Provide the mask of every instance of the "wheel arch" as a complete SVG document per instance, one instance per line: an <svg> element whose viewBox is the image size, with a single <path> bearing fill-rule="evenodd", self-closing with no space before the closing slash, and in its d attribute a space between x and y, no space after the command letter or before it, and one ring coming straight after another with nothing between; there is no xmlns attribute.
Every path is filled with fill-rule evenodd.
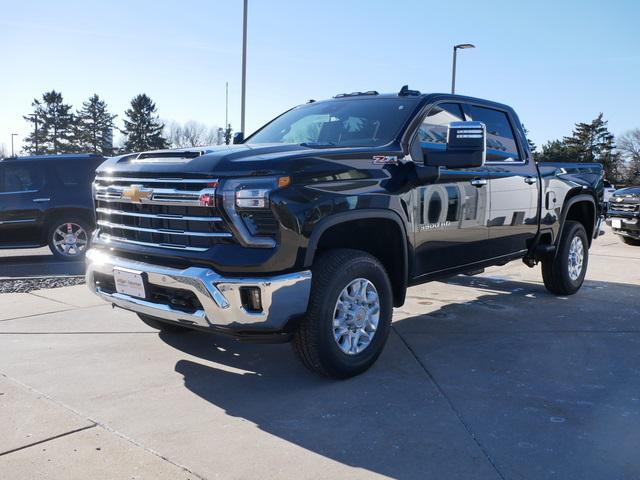
<svg viewBox="0 0 640 480"><path fill-rule="evenodd" d="M394 306L398 307L404 303L408 281L408 241L407 232L400 216L391 210L377 209L368 209L359 211L343 212L329 216L318 223L310 237L304 260L305 267L310 267L318 255L323 251L335 248L351 248L367 252L379 259L387 271L392 285Z"/></svg>
<svg viewBox="0 0 640 480"><path fill-rule="evenodd" d="M588 240L590 248L595 233L597 208L596 207L596 202L593 195L585 194L578 194L571 197L566 201L562 211L560 229L554 243L558 245L567 221L572 220L582 223L587 233Z"/></svg>

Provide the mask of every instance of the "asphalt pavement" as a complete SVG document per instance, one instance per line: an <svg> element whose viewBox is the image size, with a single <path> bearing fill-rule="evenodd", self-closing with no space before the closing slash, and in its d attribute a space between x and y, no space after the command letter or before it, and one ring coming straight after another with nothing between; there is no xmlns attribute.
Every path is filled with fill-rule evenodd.
<svg viewBox="0 0 640 480"><path fill-rule="evenodd" d="M474 277L458 276L448 283L435 282L410 289L406 305L395 310L393 330L384 353L369 372L344 382L321 379L303 369L287 345L250 345L196 332L180 335L157 334L128 312L113 309L79 286L0 296L0 478L99 479L127 478L160 479L335 479L388 478L411 479L640 479L640 247L625 246L609 232L594 243L586 283L577 295L557 298L543 288L539 266L531 270L518 261Z"/></svg>
<svg viewBox="0 0 640 480"><path fill-rule="evenodd" d="M0 249L0 279L51 276L83 275L85 270L84 261L63 261L56 258L51 252L48 247L33 249L10 249L4 250Z"/></svg>

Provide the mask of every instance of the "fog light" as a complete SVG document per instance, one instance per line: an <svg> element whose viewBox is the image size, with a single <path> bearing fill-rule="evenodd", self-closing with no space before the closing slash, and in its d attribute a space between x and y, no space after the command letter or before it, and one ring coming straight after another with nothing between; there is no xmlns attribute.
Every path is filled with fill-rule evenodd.
<svg viewBox="0 0 640 480"><path fill-rule="evenodd" d="M261 290L257 287L240 287L240 293L242 305L245 310L254 313L262 312Z"/></svg>

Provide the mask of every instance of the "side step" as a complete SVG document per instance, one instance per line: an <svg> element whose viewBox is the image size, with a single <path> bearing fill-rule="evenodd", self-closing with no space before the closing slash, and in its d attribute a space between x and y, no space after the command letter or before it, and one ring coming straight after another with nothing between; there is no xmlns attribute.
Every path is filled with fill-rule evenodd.
<svg viewBox="0 0 640 480"><path fill-rule="evenodd" d="M464 275L468 276L472 276L484 273L485 269L483 268L479 268L481 269L472 270L464 272Z"/></svg>

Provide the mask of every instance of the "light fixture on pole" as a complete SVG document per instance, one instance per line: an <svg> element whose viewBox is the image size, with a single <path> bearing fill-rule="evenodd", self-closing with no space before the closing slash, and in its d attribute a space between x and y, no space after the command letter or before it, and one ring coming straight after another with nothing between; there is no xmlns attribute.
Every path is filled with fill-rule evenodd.
<svg viewBox="0 0 640 480"><path fill-rule="evenodd" d="M246 90L246 65L247 43L247 20L248 0L244 0L243 17L243 35L242 58L242 70L241 93L241 121L240 132L245 133L245 112Z"/></svg>
<svg viewBox="0 0 640 480"><path fill-rule="evenodd" d="M462 44L454 45L453 50L453 55L452 76L452 80L451 93L454 94L455 92L456 68L457 52L458 49L462 49L475 48L473 44L466 43L468 44Z"/></svg>
<svg viewBox="0 0 640 480"><path fill-rule="evenodd" d="M14 137L19 135L16 133L11 133L11 157L13 157L15 156L14 151Z"/></svg>

